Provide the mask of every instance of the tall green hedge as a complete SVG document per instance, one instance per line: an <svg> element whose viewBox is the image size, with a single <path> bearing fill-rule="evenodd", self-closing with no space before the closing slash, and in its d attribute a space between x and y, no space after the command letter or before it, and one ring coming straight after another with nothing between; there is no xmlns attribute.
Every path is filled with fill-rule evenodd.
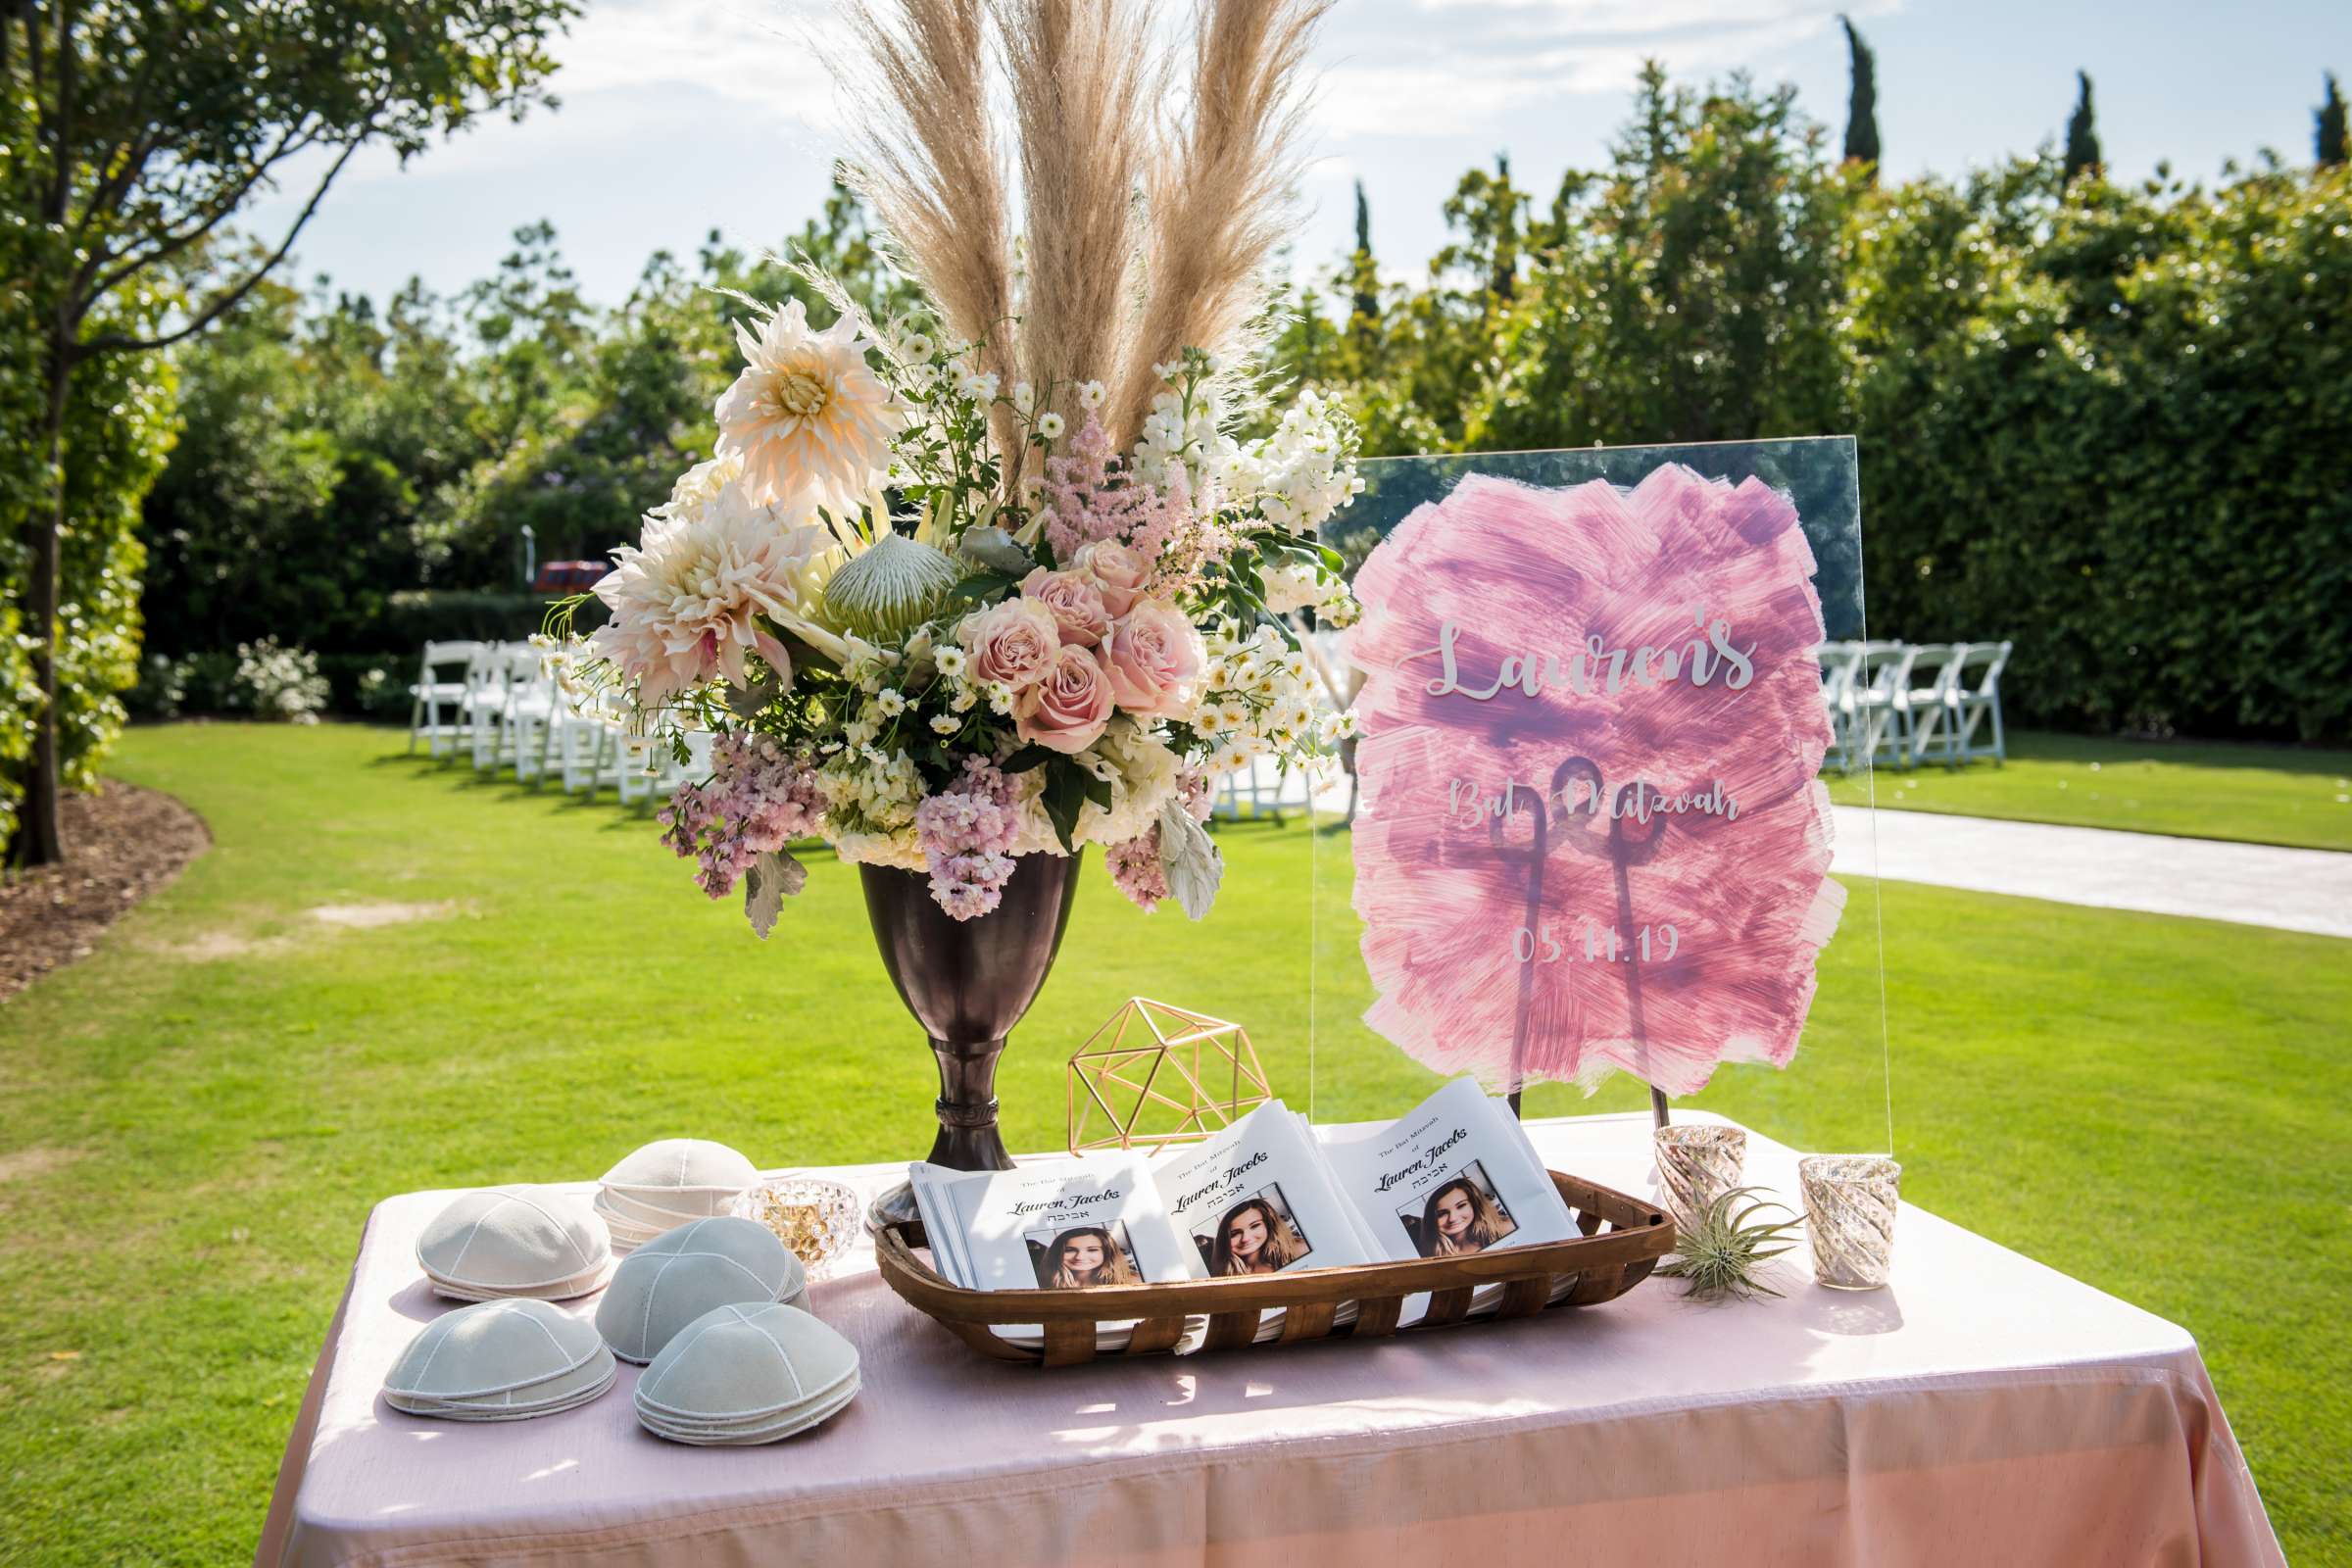
<svg viewBox="0 0 2352 1568"><path fill-rule="evenodd" d="M1908 186L1863 216L1858 261L1855 421L1861 433L1872 632L1919 640L2013 638L2018 645L2006 686L2015 710L2037 721L2097 729L2282 736L2314 741L2352 738L2352 179L2337 172L2256 175L2212 194L2077 188L2053 209L2029 191Z"/></svg>

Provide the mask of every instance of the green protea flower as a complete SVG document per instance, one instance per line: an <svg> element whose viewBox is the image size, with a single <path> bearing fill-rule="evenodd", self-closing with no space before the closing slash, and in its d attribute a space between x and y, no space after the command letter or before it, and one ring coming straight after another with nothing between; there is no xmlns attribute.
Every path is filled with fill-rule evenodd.
<svg viewBox="0 0 2352 1568"><path fill-rule="evenodd" d="M824 590L823 601L828 617L870 642L883 643L910 629L936 613L965 572L943 551L891 531L834 571Z"/></svg>

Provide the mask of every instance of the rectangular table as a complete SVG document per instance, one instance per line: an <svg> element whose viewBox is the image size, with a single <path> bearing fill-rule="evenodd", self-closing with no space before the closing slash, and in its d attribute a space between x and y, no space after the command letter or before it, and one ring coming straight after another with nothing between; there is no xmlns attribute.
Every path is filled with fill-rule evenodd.
<svg viewBox="0 0 2352 1568"><path fill-rule="evenodd" d="M862 1249L809 1304L859 1348L864 1389L851 1408L810 1434L750 1450L681 1448L636 1426L630 1366L595 1404L553 1418L478 1426L403 1416L381 1402L381 1380L418 1326L451 1305L429 1296L413 1260L416 1235L452 1195L420 1192L378 1204L290 1443L257 1562L275 1564L748 1564L1294 1568L1309 1563L1716 1562L1761 1565L2279 1564L2284 1561L2188 1333L1906 1203L1889 1289L1856 1296L1814 1286L1802 1248L1771 1265L1785 1299L1707 1308L1655 1280L1611 1304L1351 1346L1344 1342L1042 1370L984 1361L887 1291ZM1650 1192L1646 1116L1574 1117L1529 1124L1546 1162L1627 1192ZM1748 1176L1795 1200L1794 1152L1751 1134ZM904 1177L903 1165L830 1171L870 1196Z"/></svg>

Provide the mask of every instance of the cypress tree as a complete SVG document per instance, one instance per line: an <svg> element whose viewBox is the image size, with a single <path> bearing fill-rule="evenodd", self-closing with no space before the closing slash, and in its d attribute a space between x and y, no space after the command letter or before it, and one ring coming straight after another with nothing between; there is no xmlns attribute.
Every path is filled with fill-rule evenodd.
<svg viewBox="0 0 2352 1568"><path fill-rule="evenodd" d="M2102 168L2101 149L2095 132L2091 81L2086 73L2078 70L2079 98L2067 124L2064 171L2065 181L2070 184L2078 175L2086 172L2096 174Z"/></svg>
<svg viewBox="0 0 2352 1568"><path fill-rule="evenodd" d="M1367 196L1361 179L1355 181L1355 248L1350 267L1353 288L1351 306L1352 315L1368 322L1377 318L1380 313L1377 291L1377 274L1373 260Z"/></svg>
<svg viewBox="0 0 2352 1568"><path fill-rule="evenodd" d="M1848 121L1842 153L1846 161L1871 166L1870 178L1876 182L1876 169L1882 154L1876 118L1875 54L1846 17L1839 18L1849 48L1850 84Z"/></svg>
<svg viewBox="0 0 2352 1568"><path fill-rule="evenodd" d="M2335 74L2331 71L2326 74L2326 94L2322 105L2315 113L2315 163L2322 169L2341 167L2347 162L2348 143L2346 102L2340 94Z"/></svg>

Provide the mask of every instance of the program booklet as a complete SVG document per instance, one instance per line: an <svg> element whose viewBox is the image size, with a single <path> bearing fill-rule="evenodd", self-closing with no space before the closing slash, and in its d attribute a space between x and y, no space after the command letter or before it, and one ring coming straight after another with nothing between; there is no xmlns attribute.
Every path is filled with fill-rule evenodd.
<svg viewBox="0 0 2352 1568"><path fill-rule="evenodd" d="M952 1282L974 1290L1071 1289L1252 1275L1465 1253L1570 1239L1577 1234L1572 1217L1508 1106L1464 1078L1448 1085L1396 1123L1369 1129L1317 1129L1278 1101L1270 1101L1211 1138L1148 1160L1141 1154L1098 1154L1029 1162L1011 1171L970 1173L916 1162L908 1172L936 1266ZM1040 1344L1042 1329L1026 1324L996 1329L1007 1340ZM1120 1343L1133 1323L1103 1324L1104 1344ZM1399 1321L1417 1320L1429 1298L1409 1298ZM1278 1308L1261 1319L1259 1338L1280 1332ZM1500 1287L1484 1287L1472 1310L1491 1308Z"/></svg>
<svg viewBox="0 0 2352 1568"><path fill-rule="evenodd" d="M1153 1174L1165 1208L1192 1250L1196 1277L1225 1278L1369 1262L1380 1256L1369 1248L1320 1151L1300 1119L1278 1101L1270 1101L1203 1143L1167 1155L1154 1163Z"/></svg>
<svg viewBox="0 0 2352 1568"><path fill-rule="evenodd" d="M1191 1260L1161 1203L1152 1171L1139 1154L1031 1166L964 1177L932 1187L935 1200L944 1193L953 1248L972 1289L1080 1289L1192 1278Z"/></svg>
<svg viewBox="0 0 2352 1568"><path fill-rule="evenodd" d="M1399 1121L1375 1130L1321 1130L1322 1147L1344 1194L1352 1202L1383 1256L1397 1260L1457 1255L1497 1248L1566 1241L1578 1235L1572 1216L1506 1103L1490 1098L1469 1078L1447 1084Z"/></svg>

